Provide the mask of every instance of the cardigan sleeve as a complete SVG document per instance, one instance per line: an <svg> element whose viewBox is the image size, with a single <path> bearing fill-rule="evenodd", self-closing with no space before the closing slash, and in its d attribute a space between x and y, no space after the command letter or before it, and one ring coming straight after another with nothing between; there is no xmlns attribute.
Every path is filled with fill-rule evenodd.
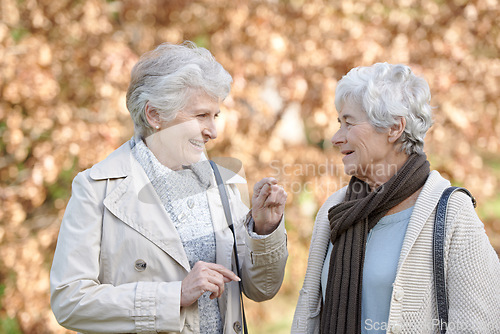
<svg viewBox="0 0 500 334"><path fill-rule="evenodd" d="M448 333L500 333L500 265L498 256L491 245L485 232L483 224L478 217L468 196L460 192L456 192L450 200L450 206L458 207L454 217L450 217L453 221L451 228L447 266L447 284L449 307Z"/></svg>
<svg viewBox="0 0 500 334"><path fill-rule="evenodd" d="M340 202L344 199L347 187L344 187L330 196L321 207L317 214L314 225L310 244L306 274L304 280L303 285L300 291L296 308L293 319L291 331L292 334L315 334L319 333L320 315L322 301L321 288L321 274L330 239L330 227L328 217L328 210L334 205Z"/></svg>

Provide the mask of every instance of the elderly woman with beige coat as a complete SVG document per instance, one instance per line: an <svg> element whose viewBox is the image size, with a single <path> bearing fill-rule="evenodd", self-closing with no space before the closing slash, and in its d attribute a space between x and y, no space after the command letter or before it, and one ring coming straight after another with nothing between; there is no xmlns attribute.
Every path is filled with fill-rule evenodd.
<svg viewBox="0 0 500 334"><path fill-rule="evenodd" d="M239 287L240 279L244 294L255 301L271 299L281 287L287 257L286 238L283 217L286 194L273 178L266 178L255 184L251 211L243 204L236 184L246 182L240 175L222 172L234 226L241 276L236 275L233 233L227 223L214 174L203 153L205 144L218 136L214 121L220 112L219 105L230 91L231 77L206 49L196 47L191 42L180 45L163 44L143 56L133 69L127 97L127 105L135 125L135 136L99 163L77 175L73 182L72 195L63 218L51 272L51 306L58 322L70 330L95 333L240 333L242 329Z"/></svg>

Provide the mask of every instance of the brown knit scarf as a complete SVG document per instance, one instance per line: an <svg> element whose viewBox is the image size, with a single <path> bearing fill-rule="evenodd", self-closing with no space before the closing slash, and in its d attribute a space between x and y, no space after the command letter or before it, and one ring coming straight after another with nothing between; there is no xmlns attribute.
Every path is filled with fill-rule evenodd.
<svg viewBox="0 0 500 334"><path fill-rule="evenodd" d="M331 230L331 239L333 247L330 263L325 302L322 308L320 333L324 334L361 333L361 298L363 265L368 231L392 208L403 201L423 186L430 171L430 167L425 155L421 154L412 154L400 170L388 181L371 192L368 184L355 177L351 177L344 202L337 204L330 209L328 214Z"/></svg>

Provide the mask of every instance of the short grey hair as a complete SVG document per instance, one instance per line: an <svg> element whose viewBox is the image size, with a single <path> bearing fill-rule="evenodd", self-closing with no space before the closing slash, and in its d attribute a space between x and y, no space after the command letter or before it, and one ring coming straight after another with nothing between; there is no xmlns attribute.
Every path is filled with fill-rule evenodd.
<svg viewBox="0 0 500 334"><path fill-rule="evenodd" d="M150 134L153 130L145 115L145 108L147 103L159 112L160 118L164 121L169 121L174 119L179 111L185 107L190 95L201 89L210 96L221 101L225 99L230 92L232 77L215 59L207 49L197 46L192 42L186 41L180 45L164 43L158 46L153 50L143 54L131 72L131 79L126 97L126 104L134 123L136 136L144 137Z"/></svg>
<svg viewBox="0 0 500 334"><path fill-rule="evenodd" d="M431 94L428 83L422 78L415 75L408 66L399 64L395 65L384 63L377 63L368 67L358 67L351 70L339 81L335 94L335 106L339 112L347 100L358 103L366 113L371 124L378 129L388 129L397 123L398 119L403 116L406 120L406 128L397 143L401 143L401 150L409 155L413 153L423 153L425 134L432 124L432 109L430 105Z"/></svg>

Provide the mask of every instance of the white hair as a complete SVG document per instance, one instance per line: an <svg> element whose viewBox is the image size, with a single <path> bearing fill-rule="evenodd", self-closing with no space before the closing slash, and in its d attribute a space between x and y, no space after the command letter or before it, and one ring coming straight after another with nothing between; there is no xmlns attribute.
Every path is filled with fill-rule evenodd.
<svg viewBox="0 0 500 334"><path fill-rule="evenodd" d="M145 115L145 108L146 104L157 110L162 120L167 121L173 120L179 111L185 107L190 95L201 89L210 96L221 101L225 99L230 92L232 77L215 59L207 49L197 46L192 42L186 41L179 45L164 43L158 46L153 50L142 55L138 62L131 71L131 79L126 98L126 103L134 124L136 135L144 137L152 132L152 128Z"/></svg>
<svg viewBox="0 0 500 334"><path fill-rule="evenodd" d="M413 153L423 153L424 139L426 133L432 124L432 112L430 104L431 96L429 86L424 79L413 74L409 67L401 64L395 65L384 63L378 63L368 67L358 67L351 70L340 80L337 86L335 96L335 105L339 112L348 99L359 104L366 113L371 124L378 129L387 129L395 125L400 117L404 117L406 121L406 126L403 133L397 142L401 144L401 150L409 155Z"/></svg>

